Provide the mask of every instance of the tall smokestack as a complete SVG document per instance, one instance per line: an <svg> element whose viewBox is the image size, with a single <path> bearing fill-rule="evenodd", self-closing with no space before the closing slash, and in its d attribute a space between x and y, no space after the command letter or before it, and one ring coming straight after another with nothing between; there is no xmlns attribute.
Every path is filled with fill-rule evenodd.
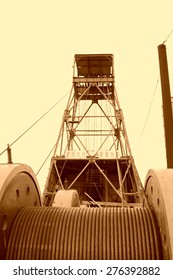
<svg viewBox="0 0 173 280"><path fill-rule="evenodd" d="M170 89L169 78L168 67L166 51L166 45L162 44L158 46L159 61L160 69L161 85L162 91L163 111L164 122L165 136L166 152L167 164L167 168L173 168L173 118L172 109L171 98Z"/></svg>

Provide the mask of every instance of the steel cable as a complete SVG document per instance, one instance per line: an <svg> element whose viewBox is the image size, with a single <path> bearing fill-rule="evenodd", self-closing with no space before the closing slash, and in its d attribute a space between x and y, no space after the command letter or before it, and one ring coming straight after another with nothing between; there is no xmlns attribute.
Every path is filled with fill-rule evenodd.
<svg viewBox="0 0 173 280"><path fill-rule="evenodd" d="M159 247L159 234L151 212L148 208L139 207L129 208L123 208L119 207L115 208L87 208L79 207L65 208L43 207L28 207L21 210L15 220L12 228L7 246L6 259L38 259L81 260L94 260L98 259L102 260L115 259L124 260L157 259L161 259L161 251Z"/></svg>

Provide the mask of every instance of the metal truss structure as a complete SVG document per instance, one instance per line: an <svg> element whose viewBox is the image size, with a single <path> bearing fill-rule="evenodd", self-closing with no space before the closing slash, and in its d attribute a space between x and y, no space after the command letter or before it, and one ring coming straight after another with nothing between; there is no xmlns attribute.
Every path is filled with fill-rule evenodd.
<svg viewBox="0 0 173 280"><path fill-rule="evenodd" d="M67 103L51 163L49 172L44 192L44 206L51 206L53 202L55 195L60 189L75 189L78 193L81 205L92 207L116 206L118 205L123 206L143 203L143 190L134 162L131 152L124 121L123 113L120 106L115 86L114 69L114 59L112 54L77 54L74 59L73 86Z"/></svg>

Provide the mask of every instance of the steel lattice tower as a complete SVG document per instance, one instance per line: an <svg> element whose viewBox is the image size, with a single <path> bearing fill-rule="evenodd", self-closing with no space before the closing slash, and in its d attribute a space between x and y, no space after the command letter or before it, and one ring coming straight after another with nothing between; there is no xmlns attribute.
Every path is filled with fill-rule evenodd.
<svg viewBox="0 0 173 280"><path fill-rule="evenodd" d="M73 85L63 117L62 122L50 168L44 192L44 205L51 205L55 194L60 189L77 189L81 203L87 205L107 205L125 205L131 203L142 203L141 198L142 186L136 170L131 152L126 130L123 115L115 88L113 55L109 54L93 54L91 55L82 54L75 55L74 62Z"/></svg>

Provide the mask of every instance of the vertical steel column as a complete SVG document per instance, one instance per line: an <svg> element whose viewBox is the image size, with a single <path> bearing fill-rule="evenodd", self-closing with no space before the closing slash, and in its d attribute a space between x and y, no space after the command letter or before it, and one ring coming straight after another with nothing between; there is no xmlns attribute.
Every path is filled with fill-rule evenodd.
<svg viewBox="0 0 173 280"><path fill-rule="evenodd" d="M12 162L13 164L12 159L11 149L8 143L7 148L7 152L8 160L8 164L12 164Z"/></svg>
<svg viewBox="0 0 173 280"><path fill-rule="evenodd" d="M162 44L158 46L159 61L160 69L161 84L162 90L163 111L164 122L165 136L166 152L167 164L167 168L173 168L173 118L171 100L170 88L169 79L168 68L166 52L166 45Z"/></svg>

